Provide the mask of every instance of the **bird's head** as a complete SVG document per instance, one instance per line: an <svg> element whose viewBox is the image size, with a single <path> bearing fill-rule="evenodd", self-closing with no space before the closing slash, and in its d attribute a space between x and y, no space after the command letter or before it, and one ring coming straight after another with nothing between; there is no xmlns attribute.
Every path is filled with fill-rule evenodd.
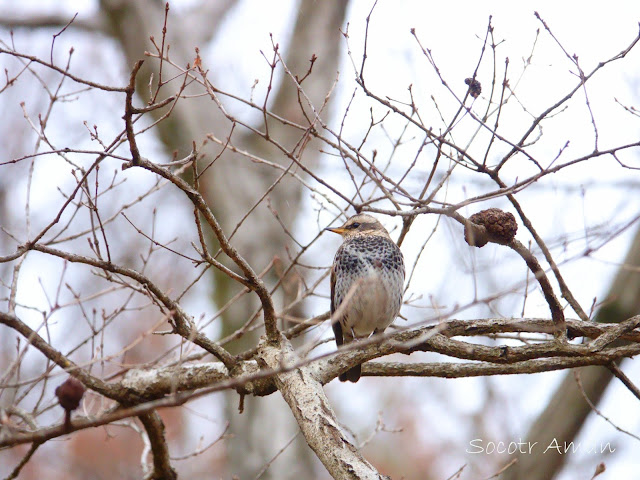
<svg viewBox="0 0 640 480"><path fill-rule="evenodd" d="M365 214L357 214L348 219L341 227L333 228L328 228L325 230L340 234L345 239L366 235L375 235L389 237L389 234L382 224L375 217Z"/></svg>

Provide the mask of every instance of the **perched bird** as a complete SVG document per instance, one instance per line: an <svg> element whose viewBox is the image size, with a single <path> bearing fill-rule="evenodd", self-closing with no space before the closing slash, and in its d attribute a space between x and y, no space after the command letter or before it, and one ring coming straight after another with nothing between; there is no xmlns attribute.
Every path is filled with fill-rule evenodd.
<svg viewBox="0 0 640 480"><path fill-rule="evenodd" d="M347 220L343 227L326 229L342 236L343 242L335 256L331 273L331 304L332 324L337 346L384 331L395 319L401 307L405 274L403 255L386 230L376 218L365 214L357 214ZM357 365L339 376L341 381L357 382L361 375L361 365ZM337 310L339 318L332 318Z"/></svg>

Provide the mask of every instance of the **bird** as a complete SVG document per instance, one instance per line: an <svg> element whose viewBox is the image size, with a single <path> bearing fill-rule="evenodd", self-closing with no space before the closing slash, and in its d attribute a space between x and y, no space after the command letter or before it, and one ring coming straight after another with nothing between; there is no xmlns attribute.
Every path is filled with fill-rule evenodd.
<svg viewBox="0 0 640 480"><path fill-rule="evenodd" d="M331 319L337 347L384 331L395 319L399 313L402 302L405 273L403 254L382 224L373 216L361 213L351 217L341 227L325 229L342 235L343 242L336 252L331 271ZM357 382L362 374L360 364L339 375L340 382ZM338 318L333 318L337 311Z"/></svg>

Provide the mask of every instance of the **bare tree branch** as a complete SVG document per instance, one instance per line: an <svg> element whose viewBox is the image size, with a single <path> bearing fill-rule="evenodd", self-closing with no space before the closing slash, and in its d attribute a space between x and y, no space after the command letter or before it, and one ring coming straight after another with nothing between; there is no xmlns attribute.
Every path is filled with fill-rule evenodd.
<svg viewBox="0 0 640 480"><path fill-rule="evenodd" d="M368 462L345 436L339 425L334 412L324 393L321 383L313 377L308 368L303 367L277 375L275 381L279 391L290 407L307 442L330 473L335 478L381 479L388 478L382 475ZM268 367L274 369L294 363L297 359L290 343L284 337L281 341L281 348L275 348L267 343L262 344L261 360Z"/></svg>

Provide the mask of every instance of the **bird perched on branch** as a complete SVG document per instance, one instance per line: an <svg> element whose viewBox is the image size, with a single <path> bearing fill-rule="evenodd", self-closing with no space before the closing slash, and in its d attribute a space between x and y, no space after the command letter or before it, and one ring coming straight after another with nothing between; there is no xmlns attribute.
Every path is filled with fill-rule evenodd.
<svg viewBox="0 0 640 480"><path fill-rule="evenodd" d="M347 220L343 227L326 229L342 236L343 242L335 256L331 273L331 305L332 325L338 347L357 339L368 338L371 334L381 333L394 321L399 312L402 301L405 272L402 252L390 237L388 232L376 218L365 214L357 214ZM357 382L361 375L361 365L357 365L339 376L341 381Z"/></svg>

